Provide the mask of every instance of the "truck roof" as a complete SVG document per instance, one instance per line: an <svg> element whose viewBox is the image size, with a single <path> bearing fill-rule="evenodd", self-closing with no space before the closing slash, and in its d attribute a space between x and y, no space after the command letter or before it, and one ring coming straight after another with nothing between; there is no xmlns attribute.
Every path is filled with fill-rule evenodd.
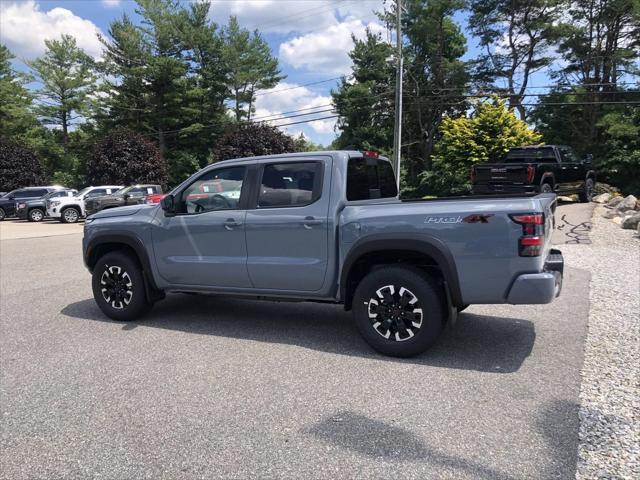
<svg viewBox="0 0 640 480"><path fill-rule="evenodd" d="M364 151L350 150L331 150L329 151L297 152L291 153L266 155L231 159L219 161L209 165L209 166L213 165L230 164L241 163L249 161L276 159L297 158L301 156L312 157L331 156L335 158L341 158L345 160L352 158L356 158L366 156ZM387 157L379 155L376 158L389 161Z"/></svg>

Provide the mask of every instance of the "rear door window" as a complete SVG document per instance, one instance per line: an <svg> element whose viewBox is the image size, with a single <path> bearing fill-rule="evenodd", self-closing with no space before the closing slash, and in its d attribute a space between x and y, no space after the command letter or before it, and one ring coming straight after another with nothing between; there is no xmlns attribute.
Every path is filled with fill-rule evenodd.
<svg viewBox="0 0 640 480"><path fill-rule="evenodd" d="M286 162L278 164L269 164L264 167L258 199L258 208L286 207L297 207L309 205L321 197L321 172L322 162Z"/></svg>
<svg viewBox="0 0 640 480"><path fill-rule="evenodd" d="M352 201L385 198L397 197L397 188L395 176L390 162L382 159L360 158L353 158L348 161L347 174L347 200Z"/></svg>

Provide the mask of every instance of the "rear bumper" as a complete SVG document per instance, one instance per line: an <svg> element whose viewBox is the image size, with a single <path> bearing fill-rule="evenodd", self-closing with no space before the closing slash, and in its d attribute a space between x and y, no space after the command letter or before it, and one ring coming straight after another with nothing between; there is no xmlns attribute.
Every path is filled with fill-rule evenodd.
<svg viewBox="0 0 640 480"><path fill-rule="evenodd" d="M506 193L532 193L537 192L537 185L511 184L489 183L491 184L477 184L473 185L473 194L478 195L486 195Z"/></svg>
<svg viewBox="0 0 640 480"><path fill-rule="evenodd" d="M507 303L512 304L546 304L551 302L560 295L562 287L564 262L561 252L552 248L545 263L544 271L540 273L526 274L519 275L515 280L510 289L507 298Z"/></svg>

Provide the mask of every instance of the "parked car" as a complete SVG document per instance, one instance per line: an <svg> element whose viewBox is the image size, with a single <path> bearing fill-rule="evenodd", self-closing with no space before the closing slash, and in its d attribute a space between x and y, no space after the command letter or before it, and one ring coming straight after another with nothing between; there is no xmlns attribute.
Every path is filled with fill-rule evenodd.
<svg viewBox="0 0 640 480"><path fill-rule="evenodd" d="M581 202L587 202L591 200L596 182L596 174L592 165L592 158L590 154L581 160L570 147L559 145L539 145L513 148L508 152L502 162L481 164L472 167L472 182L474 194L493 194L527 192L570 194L578 194Z"/></svg>
<svg viewBox="0 0 640 480"><path fill-rule="evenodd" d="M20 201L16 203L16 216L20 219L26 219L32 222L41 222L46 216L46 204L48 200L59 198L71 197L79 193L74 189L64 189L62 190L52 192L39 199Z"/></svg>
<svg viewBox="0 0 640 480"><path fill-rule="evenodd" d="M52 192L64 189L64 187L58 186L37 186L35 187L27 187L13 190L0 197L0 221L6 218L15 216L16 212L16 202L42 198L46 195Z"/></svg>
<svg viewBox="0 0 640 480"><path fill-rule="evenodd" d="M100 309L113 320L130 321L140 317L168 292L248 296L261 298L342 303L352 314L363 337L374 349L392 356L418 355L436 341L446 322L454 322L458 311L473 303L549 304L560 293L563 274L563 255L550 247L556 196L552 194L532 194L407 201L399 200L391 162L370 152L339 151L277 155L216 162L189 178L164 198L160 205L138 205L102 211L85 220L82 257L92 276L93 295ZM201 186L218 180L221 186L202 198Z"/></svg>
<svg viewBox="0 0 640 480"><path fill-rule="evenodd" d="M85 216L85 203L87 199L113 193L123 188L122 186L112 185L102 185L100 186L90 186L83 189L74 196L51 199L47 201L46 209L48 217L57 218L64 223L76 223L80 218Z"/></svg>
<svg viewBox="0 0 640 480"><path fill-rule="evenodd" d="M91 198L85 202L86 212L87 216L105 209L145 203L145 197L149 195L158 194L162 194L162 189L160 185L137 185L126 187L112 194Z"/></svg>

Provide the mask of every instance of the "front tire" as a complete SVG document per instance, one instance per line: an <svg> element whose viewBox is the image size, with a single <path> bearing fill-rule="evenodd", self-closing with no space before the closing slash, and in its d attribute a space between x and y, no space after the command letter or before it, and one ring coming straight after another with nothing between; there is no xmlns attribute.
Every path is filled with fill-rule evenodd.
<svg viewBox="0 0 640 480"><path fill-rule="evenodd" d="M30 210L28 214L28 220L31 222L39 222L43 220L45 215L43 210L38 208L33 208L35 209Z"/></svg>
<svg viewBox="0 0 640 480"><path fill-rule="evenodd" d="M594 180L591 178L586 178L585 184L583 188L579 193L579 199L581 203L587 203L591 201L595 184Z"/></svg>
<svg viewBox="0 0 640 480"><path fill-rule="evenodd" d="M353 316L359 330L366 342L375 350L385 355L397 357L410 357L420 354L433 345L443 330L445 315L443 292L434 279L419 269L409 266L388 266L376 270L365 276L356 289L353 301Z"/></svg>
<svg viewBox="0 0 640 480"><path fill-rule="evenodd" d="M69 207L62 210L60 220L64 223L76 223L80 217L80 213L77 209L72 207Z"/></svg>
<svg viewBox="0 0 640 480"><path fill-rule="evenodd" d="M126 322L134 320L144 315L151 308L152 303L147 300L143 272L137 261L129 255L121 251L115 251L106 254L98 260L94 268L92 276L92 288L95 301L104 314L113 320Z"/></svg>

